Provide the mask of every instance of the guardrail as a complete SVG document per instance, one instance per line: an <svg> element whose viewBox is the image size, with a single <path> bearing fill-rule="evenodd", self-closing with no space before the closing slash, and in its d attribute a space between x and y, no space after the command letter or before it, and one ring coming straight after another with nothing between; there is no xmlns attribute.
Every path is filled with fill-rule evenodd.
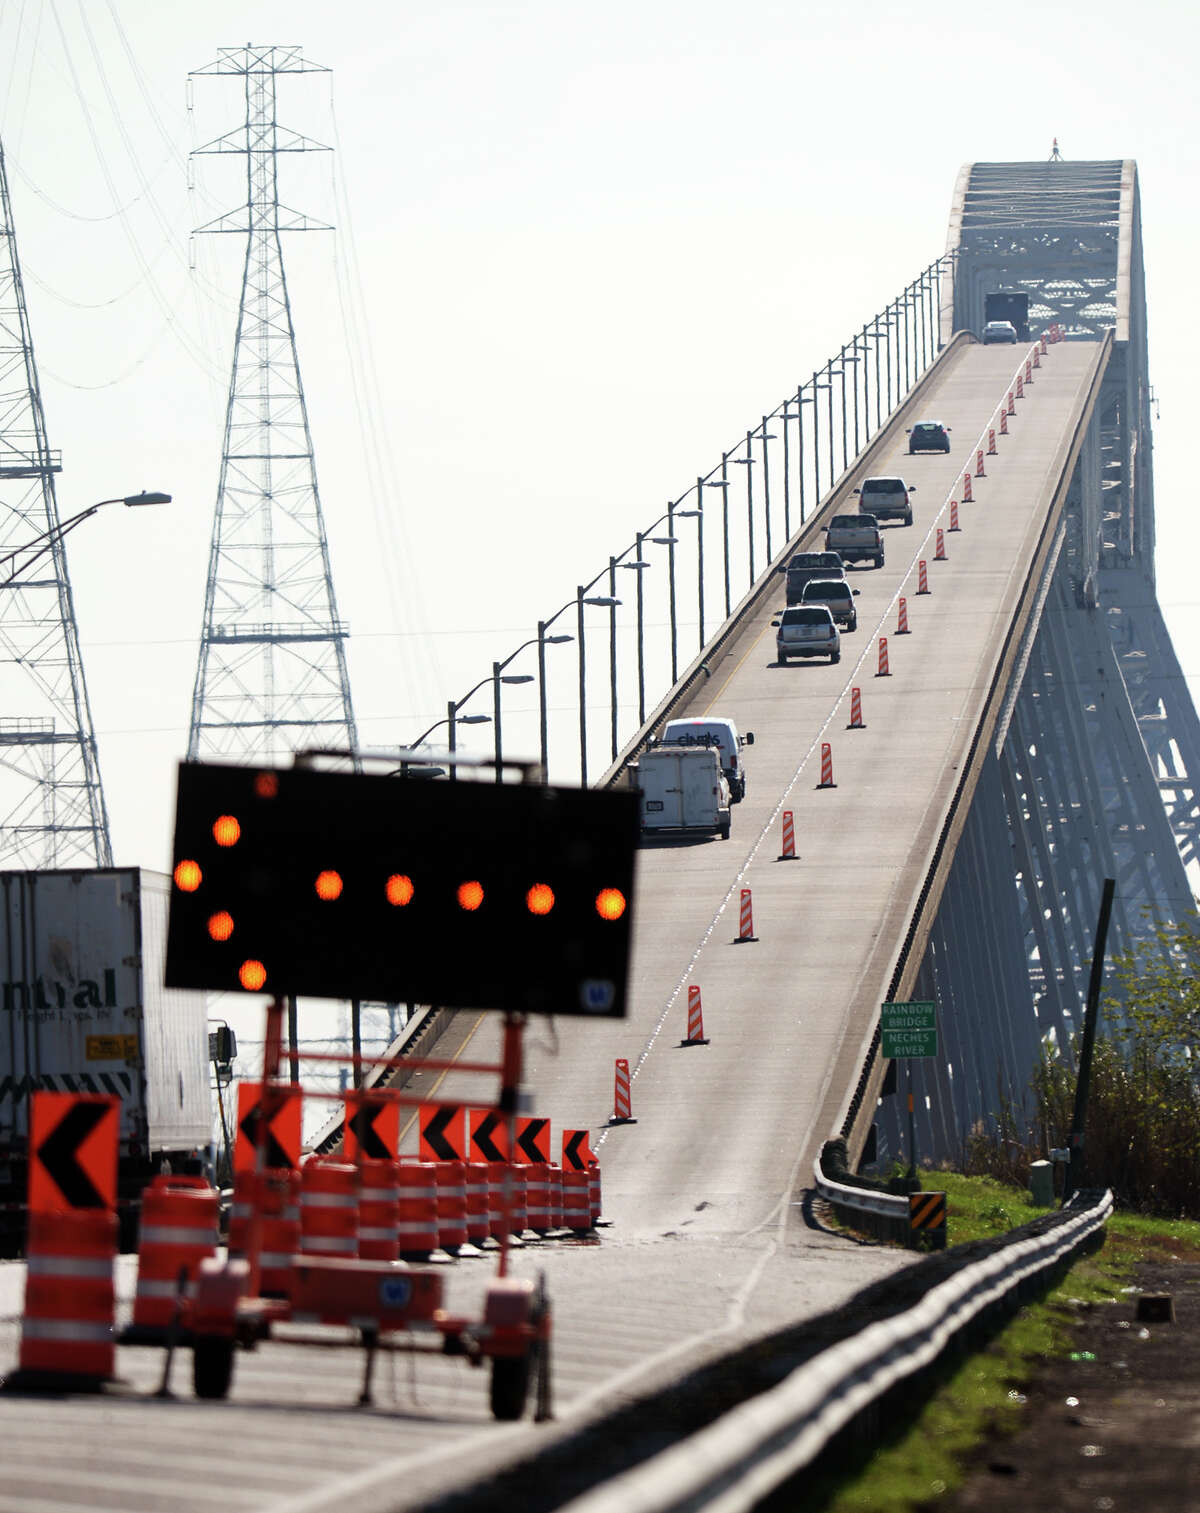
<svg viewBox="0 0 1200 1513"><path fill-rule="evenodd" d="M814 1462L839 1434L876 1411L882 1399L901 1386L910 1398L914 1379L934 1365L947 1350L1018 1307L1076 1255L1093 1246L1113 1209L1112 1194L1107 1192L1076 1195L1079 1201L996 1242L966 1248L971 1256L955 1267L953 1252L931 1257L900 1275L908 1292L921 1295L915 1306L869 1324L813 1357L779 1384L740 1404L704 1429L561 1506L563 1513L717 1513L746 1513ZM686 1384L671 1389L676 1417ZM943 1279L921 1288L922 1268ZM642 1420L653 1423L653 1405L641 1405Z"/></svg>

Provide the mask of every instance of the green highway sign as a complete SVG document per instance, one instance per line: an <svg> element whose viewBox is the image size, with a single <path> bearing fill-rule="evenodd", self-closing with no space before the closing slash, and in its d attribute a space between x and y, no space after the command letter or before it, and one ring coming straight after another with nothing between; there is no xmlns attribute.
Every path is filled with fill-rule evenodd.
<svg viewBox="0 0 1200 1513"><path fill-rule="evenodd" d="M881 1005L880 1027L882 1056L892 1059L923 1057L936 1057L938 1053L938 1035L936 1023L936 1006L934 1002L886 1002Z"/></svg>

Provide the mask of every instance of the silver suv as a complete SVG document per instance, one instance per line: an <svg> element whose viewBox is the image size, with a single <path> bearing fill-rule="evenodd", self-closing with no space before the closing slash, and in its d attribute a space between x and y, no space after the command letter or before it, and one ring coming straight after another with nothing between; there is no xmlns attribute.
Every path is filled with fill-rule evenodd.
<svg viewBox="0 0 1200 1513"><path fill-rule="evenodd" d="M903 479L898 477L868 477L852 492L859 496L861 512L873 515L877 520L890 519L901 519L904 525L911 526L913 517L910 495L917 490L915 485L907 485Z"/></svg>
<svg viewBox="0 0 1200 1513"><path fill-rule="evenodd" d="M808 658L827 654L832 665L840 661L840 636L829 607L823 604L803 604L784 608L780 619L772 622L777 628L777 660L785 666L791 657Z"/></svg>
<svg viewBox="0 0 1200 1513"><path fill-rule="evenodd" d="M857 629L857 616L853 598L860 591L851 587L847 580L817 579L804 585L802 605L823 604L828 607L835 621L849 632Z"/></svg>

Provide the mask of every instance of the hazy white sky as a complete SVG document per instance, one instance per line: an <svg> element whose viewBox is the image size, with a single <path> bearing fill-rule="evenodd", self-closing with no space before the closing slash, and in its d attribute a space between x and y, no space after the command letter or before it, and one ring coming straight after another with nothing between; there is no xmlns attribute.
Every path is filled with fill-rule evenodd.
<svg viewBox="0 0 1200 1513"><path fill-rule="evenodd" d="M0 123L51 443L62 450L61 513L144 487L174 493L167 510L103 513L71 537L69 557L117 863L167 867L175 764L186 745L243 247L237 238L188 239L191 228L245 202L242 159L199 159L190 192L187 152L242 121L237 80L186 82L225 46L292 43L332 72L280 81L279 119L337 150L282 162L281 198L338 230L287 238L285 253L340 612L351 623L351 677L361 736L375 747L409 742L523 640L728 448L943 250L953 182L963 161L1045 159L1056 135L1067 158L1137 158L1143 195L1152 379L1162 410L1155 437L1160 594L1186 673L1200 682L1190 446L1197 389L1188 356L1197 227L1196 7L1179 3L927 5L767 3L471 3L467 0L164 4L159 0L4 0L0 7ZM510 690L505 745L532 754L531 689Z"/></svg>

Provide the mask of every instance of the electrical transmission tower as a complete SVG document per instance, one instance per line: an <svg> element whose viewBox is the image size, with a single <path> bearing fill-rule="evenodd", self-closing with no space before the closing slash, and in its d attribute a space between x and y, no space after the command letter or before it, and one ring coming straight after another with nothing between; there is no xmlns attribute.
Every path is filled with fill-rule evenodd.
<svg viewBox="0 0 1200 1513"><path fill-rule="evenodd" d="M3 215L3 248L0 252L0 757L0 866L30 870L113 864L94 733L81 658L63 536L81 517L60 521L53 476L61 470L61 453L48 449L45 422L18 256L4 156L0 147L0 197Z"/></svg>
<svg viewBox="0 0 1200 1513"><path fill-rule="evenodd" d="M247 243L188 747L188 760L279 761L303 745L357 748L345 651L348 628L338 617L281 247L281 232L331 229L279 204L276 163L280 153L328 149L277 124L276 85L278 75L329 71L305 61L296 47L249 47L220 50L218 59L195 75L235 75L244 78L245 124L199 149L197 153L247 155L247 204L197 229L203 233L245 234Z"/></svg>

